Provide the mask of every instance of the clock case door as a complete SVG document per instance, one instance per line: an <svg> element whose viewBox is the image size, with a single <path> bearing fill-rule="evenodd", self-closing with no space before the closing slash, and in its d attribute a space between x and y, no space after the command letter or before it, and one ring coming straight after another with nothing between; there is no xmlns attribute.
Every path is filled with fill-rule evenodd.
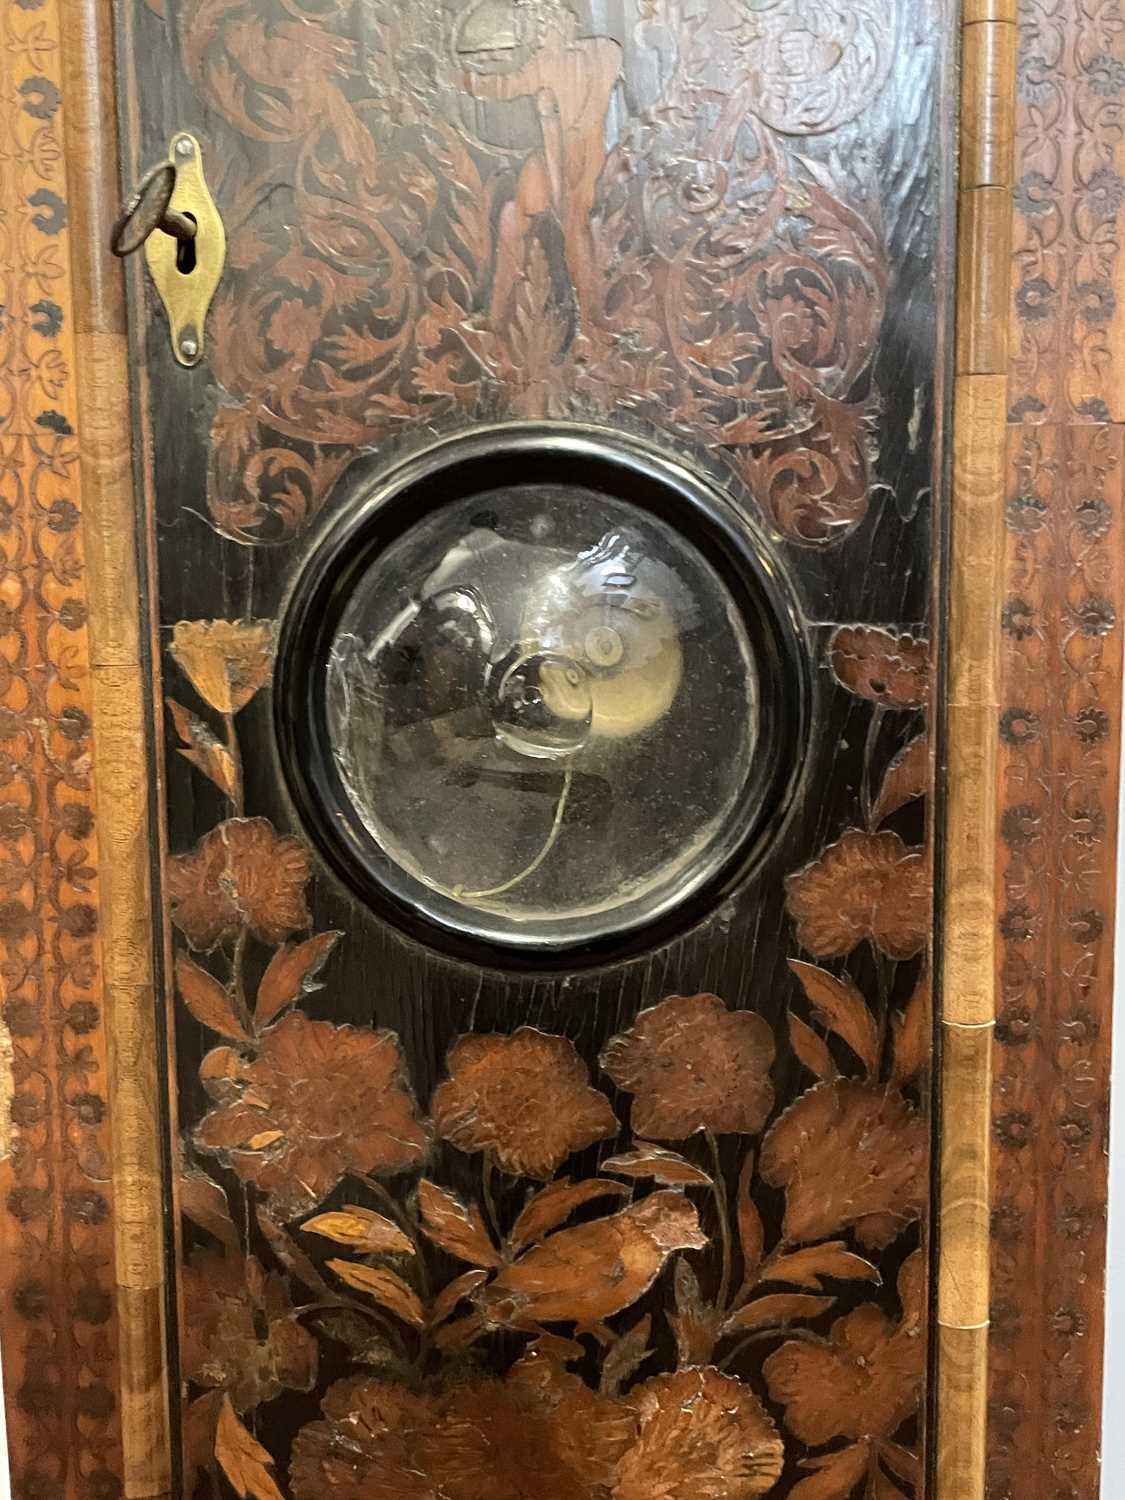
<svg viewBox="0 0 1125 1500"><path fill-rule="evenodd" d="M120 41L127 170L135 179L183 129L195 136L228 236L228 259L195 368L179 365L152 290L132 280L137 410L150 439L143 460L164 747L168 1136L174 1158L169 1325L185 1496L372 1494L528 1495L791 1494L918 1496L925 1490L931 1200L932 728L947 422L953 18L948 4L825 4L812 24L792 5L371 4L123 4ZM799 660L780 712L807 716L765 833L710 891L646 933L550 957L452 939L371 895L328 846L299 794L279 694L292 593L334 524L433 445L515 423L574 432L682 467L727 505L784 582Z"/></svg>

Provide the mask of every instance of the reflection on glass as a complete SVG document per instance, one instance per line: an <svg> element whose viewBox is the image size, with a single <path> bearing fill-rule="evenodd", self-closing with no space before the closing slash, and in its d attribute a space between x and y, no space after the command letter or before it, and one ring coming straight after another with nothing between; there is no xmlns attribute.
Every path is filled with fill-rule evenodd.
<svg viewBox="0 0 1125 1500"><path fill-rule="evenodd" d="M529 939L545 932L578 942L612 930L626 909L632 923L665 908L711 873L729 849L732 819L743 810L756 740L757 683L750 641L728 591L698 551L669 527L635 507L576 487L516 486L458 501L428 516L379 555L347 599L329 661L328 722L334 759L356 811L386 854L425 888L468 909L501 917Z"/></svg>

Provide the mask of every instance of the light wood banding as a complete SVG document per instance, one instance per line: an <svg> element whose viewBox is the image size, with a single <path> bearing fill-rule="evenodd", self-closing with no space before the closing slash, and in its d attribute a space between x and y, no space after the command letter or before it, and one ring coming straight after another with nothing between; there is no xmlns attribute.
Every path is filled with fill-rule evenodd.
<svg viewBox="0 0 1125 1500"><path fill-rule="evenodd" d="M963 189L991 186L1005 187L1010 183L1013 151L1014 92L1009 83L1015 73L1017 26L1010 21L987 19L965 25L962 60L961 183Z"/></svg>
<svg viewBox="0 0 1125 1500"><path fill-rule="evenodd" d="M961 194L958 240L956 366L959 374L1006 376L1009 351L1008 322L1011 246L1011 190L998 186L967 187Z"/></svg>
<svg viewBox="0 0 1125 1500"><path fill-rule="evenodd" d="M937 1430L937 1495L945 1500L970 1500L984 1494L987 1435L984 1407L978 1393L987 1380L988 1326L984 1324L974 1328L958 1328L938 1325L938 1351L941 1385Z"/></svg>
<svg viewBox="0 0 1125 1500"><path fill-rule="evenodd" d="M995 1022L996 849L997 829L999 604L1005 471L1016 41L1015 6L1006 0L966 0L963 21L960 218L948 610L946 747L947 781L944 828L944 936L940 951L942 1027L940 1200L938 1222L938 1354L935 1500L983 1500L985 1493L990 1244L989 1227L992 1036Z"/></svg>
<svg viewBox="0 0 1125 1500"><path fill-rule="evenodd" d="M1015 24L1018 20L1018 0L964 0L963 23L965 27L983 21L999 21Z"/></svg>
<svg viewBox="0 0 1125 1500"><path fill-rule="evenodd" d="M132 438L123 279L119 265L108 254L109 231L119 198L112 14L108 0L76 0L64 8L64 52L67 87L66 135L78 362L76 380L81 428L80 456L90 638L97 831L101 876L99 908L106 978L106 1022L110 1045L115 1245L124 1493L128 1500L150 1500L168 1493L171 1483L164 1321L164 1206L161 1141L165 1129L160 1107L150 878L151 836L147 706L150 690L142 664L137 525L131 469Z"/></svg>

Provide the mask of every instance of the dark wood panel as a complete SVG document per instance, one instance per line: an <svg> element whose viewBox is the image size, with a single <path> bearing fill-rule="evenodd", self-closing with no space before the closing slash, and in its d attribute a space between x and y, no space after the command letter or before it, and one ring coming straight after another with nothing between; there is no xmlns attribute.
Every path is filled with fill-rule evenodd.
<svg viewBox="0 0 1125 1500"><path fill-rule="evenodd" d="M230 264L209 323L209 368L177 368L156 310L142 307L168 737L169 914L176 947L175 1063L183 1158L180 1287L188 1493L360 1493L651 1494L920 1494L927 1328L930 857L925 845L935 512L945 419L944 306L935 281L953 229L939 142L950 30L944 7L827 6L808 30L796 7L634 6L574 12L562 4L311 8L258 1L133 10L122 53L133 62L134 165L162 155L175 128L198 135L230 236ZM782 837L719 911L653 953L560 975L510 975L447 960L405 940L350 896L307 843L278 773L269 691L274 625L298 565L359 474L479 422L544 417L641 435L715 480L777 549L804 616L818 689L806 787Z"/></svg>

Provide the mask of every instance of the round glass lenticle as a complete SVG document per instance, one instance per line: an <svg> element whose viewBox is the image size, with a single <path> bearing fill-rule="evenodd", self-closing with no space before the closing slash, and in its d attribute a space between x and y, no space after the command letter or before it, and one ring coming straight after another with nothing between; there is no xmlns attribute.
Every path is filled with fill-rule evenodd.
<svg viewBox="0 0 1125 1500"><path fill-rule="evenodd" d="M759 720L759 673L750 634L724 579L687 536L641 506L576 485L535 482L488 489L431 509L379 551L348 585L325 662L327 745L347 799L419 912L449 924L451 911L471 930L516 941L577 944L660 917L710 879L738 844L751 809Z"/></svg>

